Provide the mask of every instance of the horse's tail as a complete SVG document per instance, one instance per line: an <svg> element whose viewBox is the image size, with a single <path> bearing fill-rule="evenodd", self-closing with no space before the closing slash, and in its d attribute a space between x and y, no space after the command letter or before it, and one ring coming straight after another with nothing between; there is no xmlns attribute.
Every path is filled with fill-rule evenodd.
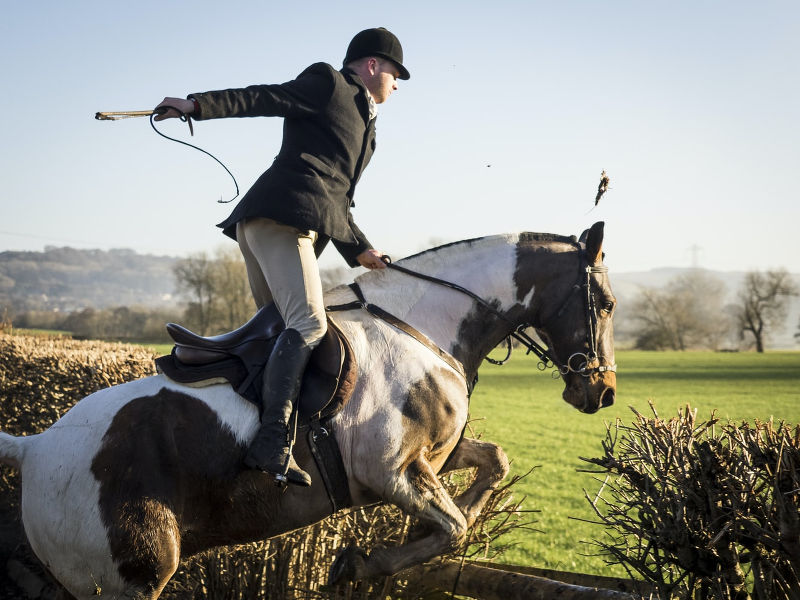
<svg viewBox="0 0 800 600"><path fill-rule="evenodd" d="M21 465L24 453L24 446L23 442L24 438L15 437L6 433L0 432L0 463L4 463L13 467L19 469Z"/></svg>

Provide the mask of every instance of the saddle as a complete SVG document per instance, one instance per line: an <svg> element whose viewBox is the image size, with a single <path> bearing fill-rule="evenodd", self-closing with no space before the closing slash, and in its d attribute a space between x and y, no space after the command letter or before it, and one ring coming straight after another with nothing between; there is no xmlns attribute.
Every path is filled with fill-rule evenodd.
<svg viewBox="0 0 800 600"><path fill-rule="evenodd" d="M264 368L274 347L277 336L286 327L274 303L262 308L239 329L213 337L202 337L175 323L167 323L167 329L175 344L171 354L155 359L157 370L176 382L196 387L227 381L240 395L262 408L261 388ZM338 412L351 396L355 383L357 369L351 346L334 322L329 319L327 331L321 342L313 351L303 378L298 405L300 423L324 420Z"/></svg>

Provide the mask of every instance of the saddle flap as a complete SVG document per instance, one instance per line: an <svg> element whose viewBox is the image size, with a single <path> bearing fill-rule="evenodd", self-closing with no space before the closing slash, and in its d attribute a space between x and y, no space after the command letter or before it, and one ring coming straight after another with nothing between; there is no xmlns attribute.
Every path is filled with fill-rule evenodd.
<svg viewBox="0 0 800 600"><path fill-rule="evenodd" d="M176 345L171 354L155 359L159 371L175 381L195 385L213 381L223 378L229 382L239 394L260 407L261 403L260 393L263 369L275 340L251 339L244 343L230 349ZM328 318L328 330L319 345L315 348L303 377L299 403L299 410L302 423L313 417L320 418L334 414L347 402L355 386L357 367L350 344L336 325ZM209 340L214 338L200 338Z"/></svg>
<svg viewBox="0 0 800 600"><path fill-rule="evenodd" d="M173 350L175 357L181 362L185 364L194 364L205 365L229 358L230 354L225 352L214 350L199 348L183 345L176 345Z"/></svg>
<svg viewBox="0 0 800 600"><path fill-rule="evenodd" d="M165 328L177 345L205 349L213 351L226 351L251 342L255 340L269 339L279 334L284 328L284 322L277 308L273 303L258 310L254 316L246 323L237 329L217 336L203 337L176 323L168 323Z"/></svg>
<svg viewBox="0 0 800 600"><path fill-rule="evenodd" d="M319 345L315 348L310 358L309 365L304 374L300 394L299 408L301 417L305 419L317 414L321 411L332 401L337 390L339 381L342 374L346 351L341 333L330 322L327 331Z"/></svg>

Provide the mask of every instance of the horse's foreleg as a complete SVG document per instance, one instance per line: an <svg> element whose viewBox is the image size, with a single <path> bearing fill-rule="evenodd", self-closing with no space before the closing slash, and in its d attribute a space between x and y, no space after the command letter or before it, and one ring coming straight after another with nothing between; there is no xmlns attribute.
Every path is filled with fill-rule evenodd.
<svg viewBox="0 0 800 600"><path fill-rule="evenodd" d="M410 566L422 563L455 547L464 539L467 529L467 523L462 513L442 486L429 462L421 453L387 486L389 491L384 500L393 503L406 512L420 519L425 528L426 535L404 545L388 548L382 547L376 548L368 555L354 548L348 549L338 557L331 569L331 583L346 579L357 580L379 575L390 575Z"/></svg>
<svg viewBox="0 0 800 600"><path fill-rule="evenodd" d="M464 515L468 527L472 526L491 495L508 473L509 469L509 460L499 445L470 438L463 438L442 468L439 474L466 468L476 468L474 480L466 490L453 499L455 503Z"/></svg>

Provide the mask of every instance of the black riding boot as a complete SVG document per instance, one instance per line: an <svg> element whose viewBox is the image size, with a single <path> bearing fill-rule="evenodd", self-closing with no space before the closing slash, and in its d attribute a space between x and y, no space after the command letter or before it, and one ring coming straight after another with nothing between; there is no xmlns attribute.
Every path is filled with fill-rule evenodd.
<svg viewBox="0 0 800 600"><path fill-rule="evenodd" d="M261 426L252 443L244 460L246 466L264 471L274 475L278 484L291 483L304 486L312 485L310 476L296 464L291 452L291 445L293 441L292 418L297 401L304 371L312 351L305 343L301 335L295 329L285 329L278 337L264 373L262 392L262 403Z"/></svg>

